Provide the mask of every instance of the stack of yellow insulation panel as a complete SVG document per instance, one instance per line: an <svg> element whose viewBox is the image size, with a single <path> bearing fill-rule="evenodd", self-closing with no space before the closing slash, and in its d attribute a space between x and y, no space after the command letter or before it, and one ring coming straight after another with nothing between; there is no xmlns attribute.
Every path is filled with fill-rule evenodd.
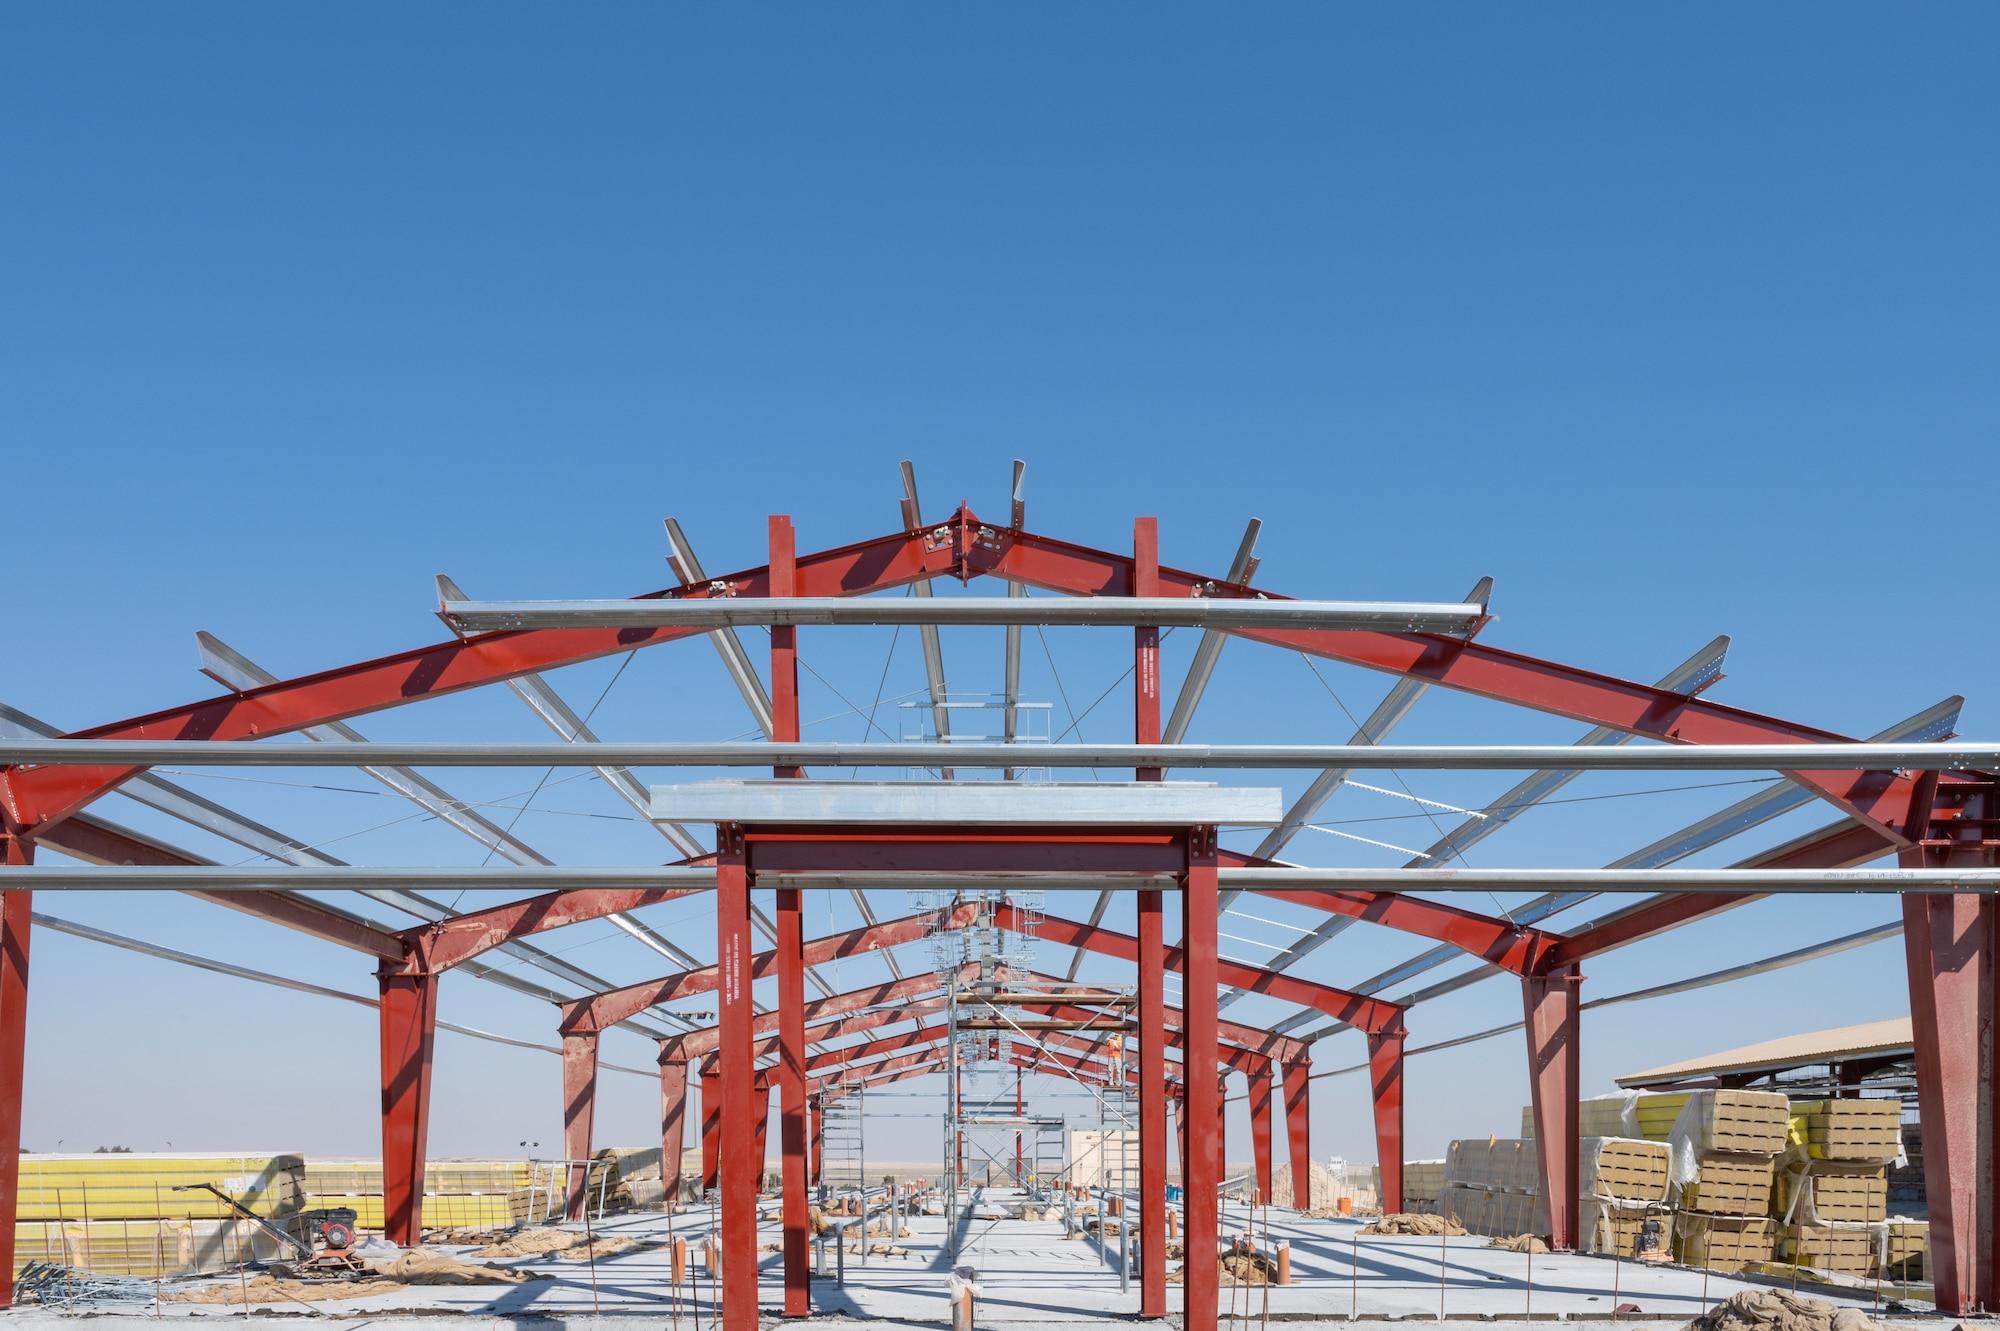
<svg viewBox="0 0 2000 1331"><path fill-rule="evenodd" d="M1671 1214L1666 1208L1670 1171L1670 1154L1663 1143L1620 1137L1585 1137L1581 1141L1579 1193L1584 1204L1585 1250L1634 1256L1648 1221L1656 1221L1660 1250L1665 1251L1671 1235Z"/></svg>
<svg viewBox="0 0 2000 1331"><path fill-rule="evenodd" d="M1641 1136L1648 1140L1663 1142L1667 1140L1682 1109L1692 1095L1688 1092L1642 1094L1638 1096L1635 1111Z"/></svg>
<svg viewBox="0 0 2000 1331"><path fill-rule="evenodd" d="M1867 1275L1875 1271L1878 1252L1875 1228L1888 1220L1886 1166L1900 1154L1900 1099L1853 1099L1800 1101L1791 1105L1787 1150L1779 1169L1771 1210L1780 1217L1779 1252L1786 1261L1844 1274ZM1910 1252L1891 1254L1891 1264L1907 1260Z"/></svg>
<svg viewBox="0 0 2000 1331"><path fill-rule="evenodd" d="M223 1270L242 1262L282 1257L278 1243L249 1222L237 1220L222 1201L206 1190L173 1191L178 1186L209 1183L225 1191L257 1215L282 1223L302 1208L304 1161L298 1154L267 1152L231 1155L120 1153L79 1155L22 1154L16 1224L16 1271L30 1261L44 1261L111 1274L164 1275Z"/></svg>
<svg viewBox="0 0 2000 1331"><path fill-rule="evenodd" d="M1685 1119L1695 1156L1697 1177L1681 1187L1676 1251L1681 1263L1728 1271L1773 1259L1778 1228L1768 1214L1772 1195L1774 1158L1784 1149L1789 1123L1789 1104L1783 1094L1737 1090L1705 1090L1678 1097L1686 1107Z"/></svg>
<svg viewBox="0 0 2000 1331"><path fill-rule="evenodd" d="M504 1227L511 1223L510 1196L528 1189L530 1166L524 1161L490 1160L435 1160L427 1162L424 1188L423 1225L428 1229ZM306 1208L348 1207L357 1211L357 1225L364 1230L379 1230L384 1226L383 1173L380 1160L313 1160L305 1169Z"/></svg>
<svg viewBox="0 0 2000 1331"><path fill-rule="evenodd" d="M1579 1135L1586 1137L1626 1137L1630 1135L1625 1120L1625 1108L1629 1098L1625 1093L1579 1099L1578 1103ZM1536 1135L1532 1104L1522 1107L1522 1139L1533 1139Z"/></svg>
<svg viewBox="0 0 2000 1331"><path fill-rule="evenodd" d="M1404 1211L1411 1213L1437 1213L1447 1162L1443 1160L1405 1161L1403 1177Z"/></svg>
<svg viewBox="0 0 2000 1331"><path fill-rule="evenodd" d="M1537 1228L1537 1201L1538 1161L1534 1141L1515 1139L1466 1139L1452 1142L1443 1166L1437 1212L1462 1224L1470 1233L1505 1238L1531 1232Z"/></svg>

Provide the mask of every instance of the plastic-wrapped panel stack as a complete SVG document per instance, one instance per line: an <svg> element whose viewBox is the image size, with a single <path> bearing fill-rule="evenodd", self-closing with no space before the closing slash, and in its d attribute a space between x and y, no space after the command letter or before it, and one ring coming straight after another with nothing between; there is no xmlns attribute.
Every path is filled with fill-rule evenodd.
<svg viewBox="0 0 2000 1331"><path fill-rule="evenodd" d="M1667 1204L1670 1178L1670 1153L1664 1144L1627 1137L1584 1137L1580 1144L1580 1191L1583 1250L1632 1257L1647 1251L1666 1253L1672 1230L1672 1213Z"/></svg>
<svg viewBox="0 0 2000 1331"><path fill-rule="evenodd" d="M1434 1214L1439 1211L1439 1199L1444 1183L1446 1164L1444 1160L1405 1161L1403 1175L1404 1209L1407 1213Z"/></svg>
<svg viewBox="0 0 2000 1331"><path fill-rule="evenodd" d="M1788 1125L1788 1102L1782 1094L1736 1090L1706 1090L1656 1098L1680 1104L1666 1138L1674 1156L1678 1206L1676 1255L1683 1263L1730 1271L1773 1259L1778 1228L1768 1214L1776 1156L1784 1150ZM1645 1121L1656 1124L1659 1105L1647 1106L1641 1096L1642 1113L1652 1110Z"/></svg>
<svg viewBox="0 0 2000 1331"><path fill-rule="evenodd" d="M1917 1222L1898 1222L1892 1235L1887 1206L1887 1167L1901 1155L1899 1098L1800 1101L1791 1106L1788 1141L1776 1178L1770 1210L1779 1221L1779 1256L1795 1264L1850 1275L1872 1275L1879 1265L1907 1271L1923 1267L1928 1229Z"/></svg>
<svg viewBox="0 0 2000 1331"><path fill-rule="evenodd" d="M1472 1234L1509 1238L1534 1231L1537 1227L1536 1204L1538 1161L1534 1142L1517 1139L1467 1139L1452 1142L1444 1164L1437 1208L1439 1214L1458 1221Z"/></svg>

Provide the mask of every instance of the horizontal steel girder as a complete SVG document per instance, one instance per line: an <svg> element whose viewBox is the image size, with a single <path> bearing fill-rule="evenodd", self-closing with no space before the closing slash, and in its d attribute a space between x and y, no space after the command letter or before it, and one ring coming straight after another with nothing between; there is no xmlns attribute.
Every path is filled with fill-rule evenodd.
<svg viewBox="0 0 2000 1331"><path fill-rule="evenodd" d="M1222 886L1257 891L1474 892L1566 888L1602 893L1870 893L2000 891L2000 868L1915 869L1525 869L1433 870L1341 868L1224 868L1217 873ZM85 867L13 866L0 876L0 890L50 890L297 891L408 887L435 890L526 889L714 889L714 869L698 867L325 867ZM1133 889L1121 874L993 874L988 885L1059 886L1076 885ZM884 887L925 887L927 875L884 872L871 880ZM1139 889L1160 890L1158 878L1139 879ZM838 880L843 887L858 876L849 873ZM792 886L814 885L806 875Z"/></svg>
<svg viewBox="0 0 2000 1331"><path fill-rule="evenodd" d="M998 769L1026 765L1068 769L1148 767L1185 769L1520 770L1664 771L1810 770L1830 772L1960 771L2000 767L2000 743L1955 741L1932 743L1665 744L1586 748L1563 745L1458 746L1372 745L1211 745L769 742L643 742L555 743L368 742L335 746L296 741L0 739L0 764L25 766L138 767L600 767L939 767Z"/></svg>
<svg viewBox="0 0 2000 1331"><path fill-rule="evenodd" d="M777 598L712 597L624 600L502 601L440 601L440 616L463 632L594 629L719 628L784 625L1075 625L1312 630L1366 629L1399 632L1461 633L1477 626L1487 615L1483 605L1446 602L1364 602L1206 597L968 598L899 598L854 596Z"/></svg>

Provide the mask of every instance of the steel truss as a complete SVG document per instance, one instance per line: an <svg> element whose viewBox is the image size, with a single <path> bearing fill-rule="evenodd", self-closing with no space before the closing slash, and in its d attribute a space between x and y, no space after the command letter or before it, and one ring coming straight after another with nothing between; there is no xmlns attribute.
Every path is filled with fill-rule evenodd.
<svg viewBox="0 0 2000 1331"><path fill-rule="evenodd" d="M724 1321L734 1331L755 1326L754 1190L767 1132L758 1099L777 1083L785 1200L785 1313L807 1313L804 1199L824 1104L856 1089L935 1073L955 1056L954 1021L925 1024L924 1000L954 1006L934 975L807 1000L811 964L915 941L910 921L875 922L829 939L805 940L800 898L812 875L854 890L913 866L977 879L999 870L1034 873L1076 848L1075 829L920 828L835 837L813 830L722 824L712 855L663 827L688 858L624 881L563 880L536 897L460 915L397 899L425 922L398 930L295 894L292 887L357 884L301 846L144 773L156 762L443 765L512 761L597 767L638 808L626 763L672 761L764 766L791 778L807 763L892 764L872 746L803 745L799 733L796 624L895 614L913 623L1090 621L1134 626L1133 746L1035 746L1035 767L1120 765L1153 782L1170 766L1309 766L1339 778L1360 767L1534 767L1529 804L1578 770L1679 765L1773 769L1840 812L1837 822L1746 862L1756 877L1660 876L1660 893L1564 934L1407 895L1444 888L1440 878L1307 870L1221 851L1207 825L1087 837L1099 862L1163 878L1179 896L1181 947L1162 944L1163 891L1139 890L1136 938L1080 921L1045 920L1041 936L1134 963L1143 1233L1164 1232L1165 1104L1178 1101L1190 1252L1216 1240L1215 1185L1221 1174L1221 1074L1247 1076L1259 1175L1268 1188L1274 1101L1282 1099L1292 1161L1305 1162L1310 1041L1220 1019L1222 985L1281 998L1367 1036L1386 1204L1400 1202L1401 1069L1406 1005L1309 981L1218 956L1219 902L1237 888L1420 936L1521 980L1541 1167L1555 1245L1574 1246L1580 967L1587 958L1781 888L1875 885L1902 892L1941 1312L1998 1307L1996 1217L1989 998L2000 978L2000 929L1991 895L1936 890L1991 882L2000 816L1995 745L1925 745L1904 734L1880 745L1707 701L1712 667L1650 687L1480 644L1487 586L1462 602L1345 609L1252 590L1254 526L1227 579L1160 566L1155 522L1139 519L1130 554L1092 549L1026 531L1017 470L1012 523L990 526L963 506L941 522L923 523L907 468L903 525L888 536L799 556L789 518L771 519L767 565L709 579L670 523L681 584L628 602L540 619L554 626L476 632L482 607L441 582L452 640L291 680L271 680L218 644L207 654L228 694L55 738L31 727L0 728L0 878L32 888L62 881L32 868L37 845L101 866L133 866L168 886L360 952L378 962L386 1209L392 1239L419 1237L438 979L455 968L561 999L567 1156L587 1157L599 1034L672 998L711 991L720 1009L713 1027L659 1032L664 1162L677 1176L692 1075L703 1078L704 1176L723 1190ZM1396 717L1427 687L1451 688L1597 726L1583 747L1439 751L1359 745L1236 749L1178 744L1222 645L1230 636L1396 675ZM702 635L714 640L769 740L753 746L601 745L539 676L560 666ZM480 965L495 948L556 965L524 941L550 929L626 914L691 891L714 891L718 906L718 960L649 983L561 996ZM265 739L496 682L508 682L570 744L502 747L272 743ZM0 892L0 1214L15 1204L32 891ZM169 812L300 867L245 878L84 811L123 785ZM1009 1063L1099 1082L1123 1077L1072 1003L1017 1009L1079 1028L1054 1031ZM1161 729L1160 623L1202 626L1203 643L1167 734ZM984 603L835 600L908 586L926 594L937 577L1002 579L1011 599ZM772 625L768 693L726 627L738 621ZM1215 1326L1215 1271L1189 1263L1190 1331ZM1020 755L1004 746L939 745L938 765L1014 767ZM1165 1314L1163 1248L1144 1244L1140 1312ZM1911 877L1831 880L1822 874L1894 853ZM1579 875L1535 919L1613 887ZM933 708L942 709L944 674L934 628L924 636ZM778 1010L756 1011L750 984L767 973L778 979ZM1086 600L1064 608L1013 596L1025 587ZM775 921L750 904L758 881L777 889ZM1018 633L1009 632L1008 709L1017 703ZM402 793L446 810L436 787L408 782ZM1183 975L1180 1009L1164 1004L1167 970ZM0 1227L0 1282L11 1269L12 1227ZM1768 814L1744 813L1715 839L1754 826ZM1563 884L1555 872L1499 884ZM1616 749L1625 736L1677 745ZM893 766L911 766L913 746L897 745ZM564 871L524 867L516 883ZM753 924L773 946L753 951Z"/></svg>

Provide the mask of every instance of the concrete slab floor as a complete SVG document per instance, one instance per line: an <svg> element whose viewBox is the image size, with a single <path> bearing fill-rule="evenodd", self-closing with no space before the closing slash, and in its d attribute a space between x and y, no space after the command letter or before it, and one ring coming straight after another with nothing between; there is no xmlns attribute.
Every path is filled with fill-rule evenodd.
<svg viewBox="0 0 2000 1331"><path fill-rule="evenodd" d="M1221 1290L1222 1321L1247 1331L1271 1321L1477 1321L1524 1327L1558 1319L1606 1326L1685 1321L1739 1289L1772 1286L1690 1269L1567 1254L1526 1255L1484 1246L1485 1240L1364 1237L1356 1219L1307 1219L1274 1209L1257 1211L1258 1240L1291 1242L1293 1285ZM521 1286L414 1286L370 1298L308 1305L287 1301L244 1309L236 1305L163 1303L168 1318L231 1318L236 1325L310 1317L357 1328L385 1318L423 1317L482 1331L565 1327L603 1320L683 1331L711 1331L715 1292L704 1276L676 1292L671 1281L670 1231L698 1247L710 1224L707 1210L613 1216L592 1227L597 1234L638 1240L639 1248L591 1263L555 1255L502 1263L550 1277ZM1108 1251L1094 1240L1063 1238L1061 1222L997 1219L995 1206L1019 1202L1019 1194L995 1194L960 1221L961 1250L956 1262L979 1271L978 1324L1018 1331L1136 1321L1139 1298L1137 1274L1120 1290L1115 1237ZM813 1318L792 1324L817 1331L852 1328L857 1320L930 1327L949 1323L944 1219L920 1216L907 1219L915 1235L891 1240L909 1256L848 1256L845 1282L813 1280ZM760 1254L761 1306L772 1323L782 1302L780 1257ZM1874 1311L1873 1291L1801 1287L1800 1293ZM148 1300L78 1306L75 1313L153 1317ZM28 1306L0 1315L8 1327L37 1327L64 1312ZM1883 1316L1913 1326L1940 1324L1927 1306L1887 1307ZM1242 1233L1249 1223L1247 1207L1227 1206L1225 1233ZM760 1225L759 1246L778 1242L779 1226L771 1219ZM1168 1286L1169 1311L1178 1321L1182 1290ZM1612 1310L1623 1303L1639 1310L1613 1321Z"/></svg>

